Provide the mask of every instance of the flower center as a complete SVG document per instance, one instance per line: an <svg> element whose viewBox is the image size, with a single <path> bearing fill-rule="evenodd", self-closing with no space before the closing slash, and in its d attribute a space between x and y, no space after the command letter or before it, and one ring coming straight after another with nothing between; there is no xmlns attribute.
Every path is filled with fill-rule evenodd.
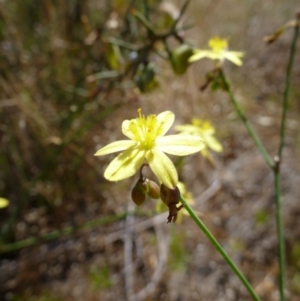
<svg viewBox="0 0 300 301"><path fill-rule="evenodd" d="M139 109L138 110L139 117L132 121L131 132L134 134L135 140L139 142L141 147L144 149L150 149L153 147L155 140L158 135L159 124L158 123L156 115L150 115L146 117L142 115L142 111L143 110Z"/></svg>
<svg viewBox="0 0 300 301"><path fill-rule="evenodd" d="M226 39L222 39L218 37L216 37L209 40L209 45L212 49L213 52L218 53L218 54L227 49L228 45L228 43Z"/></svg>

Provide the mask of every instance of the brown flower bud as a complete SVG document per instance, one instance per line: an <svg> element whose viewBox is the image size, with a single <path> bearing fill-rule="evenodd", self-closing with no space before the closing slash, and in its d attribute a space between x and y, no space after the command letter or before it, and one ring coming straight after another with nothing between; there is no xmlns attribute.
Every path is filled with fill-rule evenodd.
<svg viewBox="0 0 300 301"><path fill-rule="evenodd" d="M168 206L173 205L175 205L179 203L180 196L180 192L177 186L173 189L168 188L168 187L163 184L161 184L160 189L160 197L163 202Z"/></svg>
<svg viewBox="0 0 300 301"><path fill-rule="evenodd" d="M146 179L143 185L147 186L146 187L146 192L149 197L153 199L159 199L160 195L160 189L158 185L153 181L148 179Z"/></svg>
<svg viewBox="0 0 300 301"><path fill-rule="evenodd" d="M161 184L160 191L160 196L162 201L168 206L169 210L169 214L167 219L167 223L175 222L177 218L178 211L182 209L184 205L181 205L177 207L178 202L179 204L180 196L180 192L177 186L173 189L171 189L167 187L163 184Z"/></svg>
<svg viewBox="0 0 300 301"><path fill-rule="evenodd" d="M146 197L145 180L146 182L145 178L140 178L137 182L133 188L131 193L131 197L134 203L138 206L142 205L145 201Z"/></svg>

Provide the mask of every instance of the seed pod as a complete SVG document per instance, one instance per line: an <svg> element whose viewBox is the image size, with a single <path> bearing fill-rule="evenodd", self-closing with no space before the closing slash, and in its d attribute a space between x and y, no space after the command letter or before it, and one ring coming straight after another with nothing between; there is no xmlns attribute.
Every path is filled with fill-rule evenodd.
<svg viewBox="0 0 300 301"><path fill-rule="evenodd" d="M160 195L160 189L158 185L153 181L148 179L147 178L143 185L147 184L146 185L146 192L149 197L153 199L159 199Z"/></svg>
<svg viewBox="0 0 300 301"><path fill-rule="evenodd" d="M160 189L160 197L163 202L168 206L173 205L175 205L179 203L180 196L180 192L177 186L173 189L171 189L167 187L163 184L161 184Z"/></svg>
<svg viewBox="0 0 300 301"><path fill-rule="evenodd" d="M140 178L137 182L133 188L131 193L131 197L134 203L138 206L142 205L145 201L146 197L145 181L146 181L145 178Z"/></svg>

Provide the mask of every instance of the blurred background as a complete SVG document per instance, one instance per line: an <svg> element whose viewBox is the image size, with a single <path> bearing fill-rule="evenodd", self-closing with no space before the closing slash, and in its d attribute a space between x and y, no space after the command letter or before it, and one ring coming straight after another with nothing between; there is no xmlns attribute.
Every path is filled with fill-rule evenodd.
<svg viewBox="0 0 300 301"><path fill-rule="evenodd" d="M176 161L180 179L194 198L194 207L205 223L240 267L263 300L278 300L277 283L278 272L273 177L235 113L225 92L200 91L206 75L213 67L212 61L202 60L180 73L170 62L170 52L183 43L206 49L209 38L217 35L229 39L230 49L246 53L242 68L226 62L225 70L232 83L237 97L271 155L275 155L278 146L282 96L292 31L288 30L274 44L266 45L262 39L293 18L300 8L298 0L239 1L235 0L191 1L187 7L185 1L73 0L0 0L0 197L10 200L9 206L0 209L0 300L29 301L80 300L168 300L172 301L197 300L251 300L240 282L189 217L184 217L180 223L166 224L168 214L155 212L156 201L150 199L137 209L129 197L137 176L117 183L108 182L102 177L106 166L115 155L93 157L96 150L115 140L123 139L121 122L136 117L138 107L146 115L171 110L176 114L176 124L189 123L193 117L210 120L224 149L222 153L212 153L214 166L198 154ZM300 297L300 132L300 56L297 52L293 72L284 161L282 165L283 207L287 254L287 300L297 301Z"/></svg>

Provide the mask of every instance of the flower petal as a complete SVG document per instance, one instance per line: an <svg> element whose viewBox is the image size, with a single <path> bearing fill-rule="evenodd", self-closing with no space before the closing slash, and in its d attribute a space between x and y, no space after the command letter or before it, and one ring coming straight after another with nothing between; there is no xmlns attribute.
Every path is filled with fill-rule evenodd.
<svg viewBox="0 0 300 301"><path fill-rule="evenodd" d="M171 135L157 138L156 141L155 149L159 150L166 153L174 155L181 156L189 155L195 153L199 151L205 146L204 143L203 139L197 136L193 135L187 135L180 134L176 135Z"/></svg>
<svg viewBox="0 0 300 301"><path fill-rule="evenodd" d="M188 62L193 62L201 59L206 57L210 57L210 56L212 52L213 51L208 50L204 50L198 49L199 50L195 50L193 55L188 59Z"/></svg>
<svg viewBox="0 0 300 301"><path fill-rule="evenodd" d="M9 204L9 200L4 198L0 197L0 208L3 208L8 206Z"/></svg>
<svg viewBox="0 0 300 301"><path fill-rule="evenodd" d="M125 179L130 177L134 175L140 168L144 161L145 155L145 151L143 151L138 148L130 148L117 156L113 161L109 164L104 173L104 177L108 180L113 181L117 181Z"/></svg>
<svg viewBox="0 0 300 301"><path fill-rule="evenodd" d="M163 112L158 115L157 116L157 130L156 132L157 136L162 136L169 130L173 123L175 119L175 116L173 112L169 111L164 111L166 112Z"/></svg>
<svg viewBox="0 0 300 301"><path fill-rule="evenodd" d="M216 138L210 135L204 135L203 137L208 147L217 152L221 152L223 149L222 145L219 142Z"/></svg>
<svg viewBox="0 0 300 301"><path fill-rule="evenodd" d="M193 125L187 124L185 125L179 125L175 126L175 130L176 130L182 133L191 134L199 134L200 136L201 130L199 127Z"/></svg>
<svg viewBox="0 0 300 301"><path fill-rule="evenodd" d="M129 120L124 120L122 124L122 133L129 138L133 140L136 140L137 136L137 134L140 130L137 124L136 119L133 119Z"/></svg>
<svg viewBox="0 0 300 301"><path fill-rule="evenodd" d="M170 159L162 152L154 149L149 151L146 154L146 158L148 162L151 169L161 183L162 183L166 186L171 189L175 188L178 182L178 176L177 171L174 165Z"/></svg>
<svg viewBox="0 0 300 301"><path fill-rule="evenodd" d="M95 156L101 156L112 153L125 150L129 148L134 146L136 143L135 141L129 140L121 140L119 141L113 142L102 148L95 153Z"/></svg>
<svg viewBox="0 0 300 301"><path fill-rule="evenodd" d="M242 64L242 60L240 58L244 56L244 53L243 52L227 51L225 53L224 51L223 57L235 64L239 66L243 65Z"/></svg>

